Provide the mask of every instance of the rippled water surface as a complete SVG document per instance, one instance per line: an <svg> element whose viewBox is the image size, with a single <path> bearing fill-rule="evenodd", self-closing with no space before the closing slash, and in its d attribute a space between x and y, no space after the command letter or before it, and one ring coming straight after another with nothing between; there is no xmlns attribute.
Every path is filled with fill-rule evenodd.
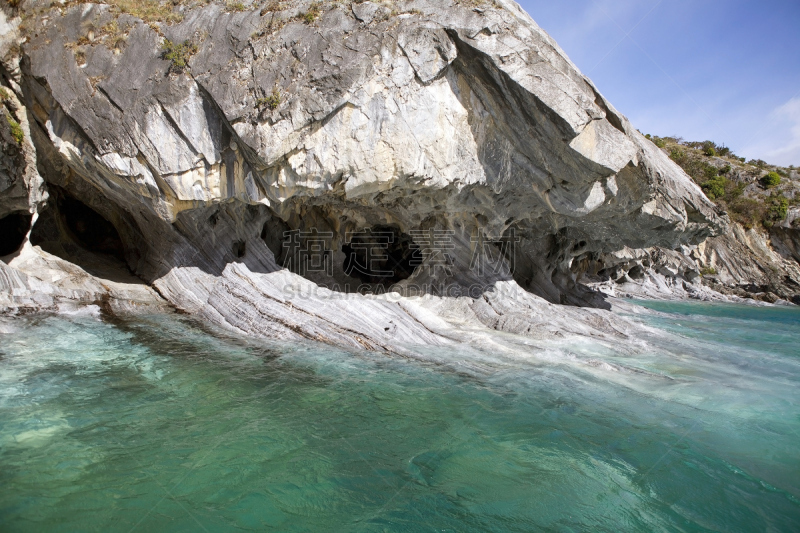
<svg viewBox="0 0 800 533"><path fill-rule="evenodd" d="M531 346L527 355L489 364L474 350L430 350L430 363L367 353L345 352L323 346L245 343L213 336L178 318L160 316L110 324L91 317L29 317L0 324L0 531L635 531L800 531L800 313L796 309L650 303L660 314L636 315L649 330L620 350L565 340L563 345ZM457 360L476 372L438 363Z"/></svg>

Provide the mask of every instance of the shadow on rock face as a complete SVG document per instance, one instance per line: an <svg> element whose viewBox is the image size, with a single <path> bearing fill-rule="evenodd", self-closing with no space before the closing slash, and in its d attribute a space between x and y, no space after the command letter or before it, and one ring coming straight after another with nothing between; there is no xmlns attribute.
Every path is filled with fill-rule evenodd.
<svg viewBox="0 0 800 533"><path fill-rule="evenodd" d="M156 253L170 258L175 266L183 266L196 267L207 273L219 276L230 263L241 263L247 266L250 271L256 273L270 273L280 270L269 247L270 239L264 235L268 230L269 221L273 221L273 212L264 205L250 205L237 200L180 212L171 227L185 240L179 249L161 249L156 246ZM274 230L276 243L283 230L281 226Z"/></svg>
<svg viewBox="0 0 800 533"><path fill-rule="evenodd" d="M32 215L26 212L14 212L0 219L0 256L6 256L17 252L22 246L26 236L31 227Z"/></svg>
<svg viewBox="0 0 800 533"><path fill-rule="evenodd" d="M516 245L508 248L514 256L509 258L513 279L525 290L543 298L551 303L579 307L588 307L608 310L612 307L607 301L607 295L583 285L581 281L589 267L590 259L596 255L591 249L590 243L579 234L571 235L566 230L558 233L537 235L524 228L518 228L515 232L506 232L503 242Z"/></svg>
<svg viewBox="0 0 800 533"><path fill-rule="evenodd" d="M792 227L774 226L771 230L771 238L773 245L778 244L775 247L777 252L787 259L792 259L800 263L800 228L796 227Z"/></svg>
<svg viewBox="0 0 800 533"><path fill-rule="evenodd" d="M452 220L427 220L415 227L403 227L398 223L370 223L363 221L353 226L346 215L330 211L324 220L310 216L285 221L273 214L265 220L260 237L275 257L277 267L289 271L332 291L347 294L377 294L396 293L408 297L428 295L479 298L494 291L497 283L515 280L525 289L554 303L585 307L609 308L603 295L581 285L576 281L582 272L570 272L570 256L559 247L569 245L574 256L588 246L584 241L576 244L552 237L533 242L516 238L511 234L498 239L488 239L480 218L454 215ZM548 268L555 254L565 257L554 262L566 269ZM300 223L294 230L289 222Z"/></svg>

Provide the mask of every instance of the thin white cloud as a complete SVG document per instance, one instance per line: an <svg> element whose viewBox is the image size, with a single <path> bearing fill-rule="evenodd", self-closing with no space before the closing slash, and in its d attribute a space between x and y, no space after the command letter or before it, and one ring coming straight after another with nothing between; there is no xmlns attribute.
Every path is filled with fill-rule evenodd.
<svg viewBox="0 0 800 533"><path fill-rule="evenodd" d="M784 166L793 165L800 165L800 96L796 96L773 110L762 126L755 134L756 138L743 152L749 157L763 159L770 163Z"/></svg>
<svg viewBox="0 0 800 533"><path fill-rule="evenodd" d="M770 160L783 165L800 165L800 96L790 100L775 110L772 114L780 121L788 124L788 138L782 145L767 153Z"/></svg>

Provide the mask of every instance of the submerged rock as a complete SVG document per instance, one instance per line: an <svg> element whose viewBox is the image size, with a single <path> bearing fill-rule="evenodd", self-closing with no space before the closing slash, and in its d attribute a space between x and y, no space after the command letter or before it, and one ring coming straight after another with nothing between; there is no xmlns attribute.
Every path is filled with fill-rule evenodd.
<svg viewBox="0 0 800 533"><path fill-rule="evenodd" d="M608 307L601 294L578 283L578 262L630 249L695 245L726 230L727 220L683 171L626 120L515 2L500 0L476 8L451 0L402 2L395 12L373 2L325 4L312 14L309 2L273 3L262 9L228 12L218 3L185 10L179 24L144 21L101 4L54 5L28 14L30 31L18 57L5 60L5 76L29 119L24 147L36 157L38 172L25 180L28 211L40 218L29 235L36 251L46 250L70 262L76 250L111 255L178 309L246 334L285 338L312 338L341 345L393 350L402 345L456 341L455 323L533 335L556 335L569 320L590 320L581 334L618 335L597 313L551 305ZM8 269L35 276L38 265L10 260ZM52 195L46 203L38 187L42 181ZM7 309L36 305L4 301Z"/></svg>

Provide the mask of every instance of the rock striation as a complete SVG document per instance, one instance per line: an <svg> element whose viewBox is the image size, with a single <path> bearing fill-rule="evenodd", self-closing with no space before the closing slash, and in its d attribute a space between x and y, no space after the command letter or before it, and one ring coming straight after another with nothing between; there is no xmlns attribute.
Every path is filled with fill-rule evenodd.
<svg viewBox="0 0 800 533"><path fill-rule="evenodd" d="M27 135L17 147L2 131L4 154L1 167L0 217L22 210L31 215L32 227L0 270L0 287L14 294L0 301L7 311L49 307L31 296L45 286L60 299L71 299L63 283L79 267L90 290L73 299L84 302L114 300L122 310L163 299L180 310L242 334L279 338L307 338L347 346L396 351L415 344L445 344L463 339L465 325L536 336L568 331L600 336L622 335L600 311L576 307L609 307L602 294L578 282L588 266L629 250L694 246L724 232L729 222L682 170L631 125L515 2L396 1L394 10L373 2L274 2L231 12L217 2L183 10L179 24L145 21L104 4L25 2L15 11L5 6L3 23L21 43L4 37L3 79L14 99L5 107L16 114ZM113 264L119 265L121 285L103 284ZM27 35L20 34L17 16L31 3L26 18ZM42 271L62 269L61 284ZM130 273L146 285L132 290Z"/></svg>

